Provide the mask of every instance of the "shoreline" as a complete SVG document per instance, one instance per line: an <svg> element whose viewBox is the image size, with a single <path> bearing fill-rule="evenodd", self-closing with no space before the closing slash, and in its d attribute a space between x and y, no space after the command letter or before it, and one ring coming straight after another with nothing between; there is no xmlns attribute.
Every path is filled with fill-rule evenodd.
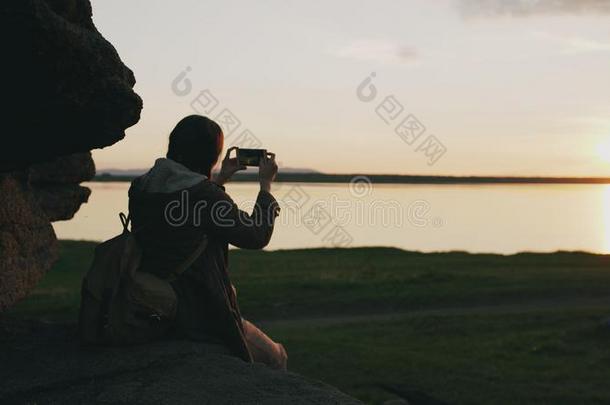
<svg viewBox="0 0 610 405"><path fill-rule="evenodd" d="M432 251L409 250L398 247L388 246L364 246L342 247L327 247L321 246L319 247L291 248L265 249L260 250L261 252L272 253L282 253L289 254L294 253L323 252L336 251L340 252L369 250L384 251L382 250L404 253L411 255L433 256L448 255L483 256L508 258L523 257L528 256L530 257L562 255L567 256L579 256L610 257L610 253L602 253L579 250L532 251L520 251L512 253L482 252L472 252L458 249L454 250ZM79 244L99 244L105 242L101 240L79 239L59 238L60 242ZM230 246L229 250L244 250Z"/></svg>
<svg viewBox="0 0 610 405"><path fill-rule="evenodd" d="M610 177L552 177L494 176L437 176L415 175L356 174L333 174L311 173L279 173L276 182L310 183L349 183L354 181L363 182L369 182L377 184L610 184ZM106 174L102 173L94 177L90 182L130 182L138 176L123 176ZM242 173L234 176L230 181L234 182L258 182L258 174Z"/></svg>

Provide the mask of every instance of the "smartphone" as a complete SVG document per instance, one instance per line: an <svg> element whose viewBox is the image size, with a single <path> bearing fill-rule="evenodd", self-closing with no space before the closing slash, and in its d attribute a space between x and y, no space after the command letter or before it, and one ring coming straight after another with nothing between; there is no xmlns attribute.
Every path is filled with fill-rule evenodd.
<svg viewBox="0 0 610 405"><path fill-rule="evenodd" d="M268 154L266 149L248 149L238 148L236 152L238 161L239 164L245 166L259 166L262 158Z"/></svg>

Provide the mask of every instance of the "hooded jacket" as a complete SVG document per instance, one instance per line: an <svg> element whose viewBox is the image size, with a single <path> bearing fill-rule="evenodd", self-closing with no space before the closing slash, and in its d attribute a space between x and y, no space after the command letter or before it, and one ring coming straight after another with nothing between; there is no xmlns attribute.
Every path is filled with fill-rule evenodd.
<svg viewBox="0 0 610 405"><path fill-rule="evenodd" d="M207 234L208 245L192 266L171 283L178 297L176 325L177 332L184 337L201 340L215 340L223 343L236 355L247 361L253 360L245 342L241 315L228 273L228 244L247 249L261 249L268 244L272 234L274 222L279 210L277 202L271 194L265 191L260 191L252 214L241 211L220 185L216 185L205 176L195 172L170 159L160 158L147 173L132 182L129 192L129 206L133 232L142 250L143 257L140 271L149 272L161 277L166 277L193 253Z"/></svg>

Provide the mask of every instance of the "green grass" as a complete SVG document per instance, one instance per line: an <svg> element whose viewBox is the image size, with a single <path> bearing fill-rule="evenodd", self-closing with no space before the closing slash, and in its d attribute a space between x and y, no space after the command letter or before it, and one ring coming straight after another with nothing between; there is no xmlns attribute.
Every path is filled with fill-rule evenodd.
<svg viewBox="0 0 610 405"><path fill-rule="evenodd" d="M232 251L230 267L244 315L250 319L267 321L265 330L288 348L290 368L307 376L327 382L367 402L379 403L403 394L416 404L419 393L453 403L609 403L610 329L600 322L610 315L610 256L579 253L523 254L510 256L469 254L460 252L425 254L386 248L360 248L355 249L318 249L266 252ZM75 319L78 308L80 281L89 264L95 243L63 241L60 261L29 297L10 311L11 316L44 319ZM382 314L398 314L391 321Z"/></svg>
<svg viewBox="0 0 610 405"><path fill-rule="evenodd" d="M285 344L289 351L291 364L302 374L320 378L365 401L379 403L393 397L381 387L392 386L403 392L416 391L423 392L437 399L452 403L550 403L610 403L610 390L608 383L610 360L610 331L600 326L599 319L607 315L607 311L592 309L587 311L533 312L522 314L443 316L416 316L389 322L357 323L323 327L275 327L269 332Z"/></svg>

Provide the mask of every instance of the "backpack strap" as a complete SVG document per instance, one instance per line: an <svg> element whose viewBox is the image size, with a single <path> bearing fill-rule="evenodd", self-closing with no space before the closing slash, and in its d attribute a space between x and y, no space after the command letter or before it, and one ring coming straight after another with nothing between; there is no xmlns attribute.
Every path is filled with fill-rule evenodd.
<svg viewBox="0 0 610 405"><path fill-rule="evenodd" d="M123 212L119 212L119 217L123 227L123 232L130 232L129 227L131 223L131 215L128 211L128 213L126 216ZM140 225L137 230L133 230L133 226L131 232L133 234L140 233L142 229L146 228L146 225Z"/></svg>
<svg viewBox="0 0 610 405"><path fill-rule="evenodd" d="M174 280L191 266L199 256L203 253L206 248L208 244L208 239L207 235L203 235L203 239L193 253L183 262L171 273L168 279L170 280Z"/></svg>
<svg viewBox="0 0 610 405"><path fill-rule="evenodd" d="M169 281L174 280L191 266L198 257L203 253L207 246L208 242L208 237L204 234L202 240L195 250L195 251L191 253L184 262L183 262L172 272L168 278ZM123 232L129 232L130 216L129 212L126 216L122 211L119 215L119 217L123 226Z"/></svg>
<svg viewBox="0 0 610 405"><path fill-rule="evenodd" d="M119 217L123 226L123 232L127 232L130 230L128 229L130 222L130 216L129 212L126 216L122 211L120 214L119 212Z"/></svg>

